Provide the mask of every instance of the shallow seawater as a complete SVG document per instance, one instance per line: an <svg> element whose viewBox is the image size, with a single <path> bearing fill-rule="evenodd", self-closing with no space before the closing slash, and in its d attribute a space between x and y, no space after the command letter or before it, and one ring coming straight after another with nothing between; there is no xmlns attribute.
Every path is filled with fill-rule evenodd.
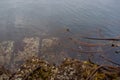
<svg viewBox="0 0 120 80"><path fill-rule="evenodd" d="M33 53L32 55L36 54L40 57L44 59L44 58L53 63L60 63L63 59L68 57L82 60L86 60L90 59L94 62L98 63L99 64L112 64L99 57L102 55L114 61L115 62L120 63L119 59L120 57L120 53L116 54L115 51L120 49L118 48L120 47L111 47L112 44L111 41L90 40L81 38L81 36L95 37L106 38L110 38L119 37L120 35L120 5L120 1L112 0L35 0L37 1L31 0L0 0L0 29L1 51L1 63L4 65L8 64L7 65L11 67L15 66L15 63L21 63L22 58L17 55L25 56L30 55ZM108 46L101 46L97 45L96 47L91 46L87 46L91 44L105 44ZM11 61L6 63L4 60L9 56L14 57L9 59L7 59ZM13 55L8 55L4 57L3 58L3 54L9 53ZM16 58L21 58L17 61ZM9 52L4 52L6 51L11 51ZM29 54L25 54L25 52L27 53Z"/></svg>

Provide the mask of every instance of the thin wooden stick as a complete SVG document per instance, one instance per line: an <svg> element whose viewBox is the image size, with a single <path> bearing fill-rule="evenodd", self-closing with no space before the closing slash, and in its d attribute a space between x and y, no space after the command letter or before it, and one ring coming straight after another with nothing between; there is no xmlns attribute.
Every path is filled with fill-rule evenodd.
<svg viewBox="0 0 120 80"><path fill-rule="evenodd" d="M94 76L94 75L99 69L103 67L102 65L98 67L87 77L87 79L85 80L91 80L92 76Z"/></svg>
<svg viewBox="0 0 120 80"><path fill-rule="evenodd" d="M82 37L82 38L94 40L103 40L116 41L120 41L120 38L99 38L87 37Z"/></svg>

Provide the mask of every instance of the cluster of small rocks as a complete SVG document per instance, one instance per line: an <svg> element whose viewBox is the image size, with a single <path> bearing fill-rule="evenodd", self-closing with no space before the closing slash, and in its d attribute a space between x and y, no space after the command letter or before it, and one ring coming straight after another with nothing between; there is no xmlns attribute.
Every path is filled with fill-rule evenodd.
<svg viewBox="0 0 120 80"><path fill-rule="evenodd" d="M78 62L75 60L72 61L71 59L66 59L62 64L62 65L58 67L59 70L56 75L55 80L78 80L80 77L80 75L81 71L80 73L81 69L81 64L83 63Z"/></svg>
<svg viewBox="0 0 120 80"><path fill-rule="evenodd" d="M28 60L22 65L21 66L16 72L15 75L14 74L10 80L31 80L33 77L35 80L38 79L36 80L40 79L38 80L44 80L41 78L48 79L49 78L51 73L52 73L51 70L52 66L49 65L48 62L45 61L35 57L33 57Z"/></svg>
<svg viewBox="0 0 120 80"><path fill-rule="evenodd" d="M14 74L8 74L7 71L1 71L3 72L1 76L0 74L0 80L120 80L120 67L116 67L106 66L108 67L104 66L105 67L101 66L100 66L96 64L94 64L88 61L81 61L74 59L66 59L58 66L53 65L48 63L47 61L40 59L36 57L33 57L28 60L22 65L21 66Z"/></svg>

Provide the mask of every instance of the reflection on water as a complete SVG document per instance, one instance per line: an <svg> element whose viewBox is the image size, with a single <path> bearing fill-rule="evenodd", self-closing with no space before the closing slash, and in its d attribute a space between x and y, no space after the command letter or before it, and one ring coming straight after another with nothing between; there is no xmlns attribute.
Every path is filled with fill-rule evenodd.
<svg viewBox="0 0 120 80"><path fill-rule="evenodd" d="M70 57L74 58L83 59L83 60L89 58L85 55L90 53L83 54L79 54L79 53L74 51L73 48L78 50L90 51L103 50L107 51L105 55L109 57L117 62L119 61L120 56L118 53L117 55L113 54L116 49L116 48L109 49L112 48L108 46L102 47L95 47L97 48L91 47L81 46L81 44L79 44L79 41L83 41L83 42L107 44L110 42L108 41L100 41L84 40L80 38L81 35L95 37L114 37L119 36L120 26L120 22L119 24L120 18L120 12L119 7L120 1L110 0L58 0L35 0L37 1L31 0L1 0L0 3L0 37L1 43L2 45L4 40L5 41L14 41L14 48L15 46L13 53L16 53L17 55L12 55L12 57L14 56L21 58L18 55L25 56L32 52L32 53L36 53L33 51L37 48L38 54L37 55L45 57L49 60L49 58L52 59L57 59L60 57L62 60L64 55L64 57ZM31 47L27 46L30 45L36 45L36 40L39 44L39 45ZM96 54L93 59L98 59L99 54ZM66 29L70 28L70 32L66 32ZM70 40L70 38L74 38L76 42ZM34 50L30 52L26 52L29 51L29 49L33 49ZM37 40L35 39L33 37L37 37ZM28 53L28 54L25 54L24 52ZM100 60L99 58L98 63ZM57 61L60 62L61 60ZM25 41L27 40L28 42ZM4 47L3 45L1 46ZM117 50L119 49L118 47ZM52 56L55 55L57 56Z"/></svg>
<svg viewBox="0 0 120 80"><path fill-rule="evenodd" d="M99 1L93 0L85 0L87 1L81 0L58 0L36 0L38 1L30 0L25 0L27 1L21 0L11 0L9 1L5 0L0 2L0 26L1 30L4 30L8 32L7 30L11 29L10 28L14 29L15 28L23 28L27 27L28 28L32 27L33 28L48 29L61 28L65 27L69 27L73 29L75 31L83 33L86 31L87 31L91 30L95 28L99 28L103 29L105 34L108 36L114 36L119 35L119 29L120 31L119 25L119 21L120 21L119 17L120 9L119 11L120 6L119 5L120 1L116 1L110 0L111 1L105 0L104 1L98 0Z"/></svg>

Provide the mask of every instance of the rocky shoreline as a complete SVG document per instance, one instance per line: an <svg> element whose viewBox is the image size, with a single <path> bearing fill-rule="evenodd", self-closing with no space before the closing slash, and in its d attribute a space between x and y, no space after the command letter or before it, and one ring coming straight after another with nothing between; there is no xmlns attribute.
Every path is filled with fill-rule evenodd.
<svg viewBox="0 0 120 80"><path fill-rule="evenodd" d="M70 58L70 56L66 50L67 49L71 46L74 46L74 42L63 42L59 40L61 39L57 37L45 38L42 39L38 37L26 37L17 43L14 41L0 41L0 80L120 80L120 66L112 66L105 64L102 65L94 63L91 61L83 61L76 58ZM82 48L81 46L80 50ZM61 48L62 46L62 50Z"/></svg>
<svg viewBox="0 0 120 80"><path fill-rule="evenodd" d="M76 59L69 59L71 58L64 59L64 60L61 64L57 66L52 64L50 64L46 61L38 58L37 57L33 57L25 61L15 73L11 73L11 72L7 70L6 71L4 67L0 67L0 80L120 80L120 67L109 66L105 65L98 65L93 63L89 61L80 61Z"/></svg>

